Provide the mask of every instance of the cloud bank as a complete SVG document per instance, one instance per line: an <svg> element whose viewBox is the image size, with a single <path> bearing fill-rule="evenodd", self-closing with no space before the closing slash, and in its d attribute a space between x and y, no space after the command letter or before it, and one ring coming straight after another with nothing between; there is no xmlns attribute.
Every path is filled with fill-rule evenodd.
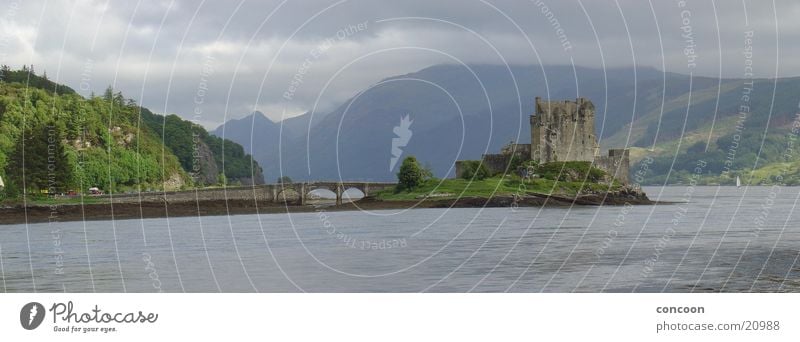
<svg viewBox="0 0 800 342"><path fill-rule="evenodd" d="M388 1L361 0L323 1L145 1L132 2L90 1L11 1L0 6L0 63L18 67L33 64L38 74L46 70L49 78L68 85L85 95L102 92L109 84L156 112L175 113L211 128L259 109L275 121L311 110L325 112L379 80L442 63L527 64L571 64L589 67L649 66L670 72L717 77L743 77L745 38L752 36L754 74L758 77L786 77L800 74L800 60L793 58L800 50L800 2L790 1L591 0L506 0Z"/></svg>

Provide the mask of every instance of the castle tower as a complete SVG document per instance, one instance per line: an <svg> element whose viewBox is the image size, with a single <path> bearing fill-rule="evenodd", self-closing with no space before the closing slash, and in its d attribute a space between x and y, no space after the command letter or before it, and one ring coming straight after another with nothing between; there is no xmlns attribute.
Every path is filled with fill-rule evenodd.
<svg viewBox="0 0 800 342"><path fill-rule="evenodd" d="M539 161L543 163L557 161L587 161L592 162L597 154L598 146L595 134L595 108L590 100L583 98L579 98L574 101L544 101L536 96L535 114L530 116L531 134L531 159Z"/></svg>

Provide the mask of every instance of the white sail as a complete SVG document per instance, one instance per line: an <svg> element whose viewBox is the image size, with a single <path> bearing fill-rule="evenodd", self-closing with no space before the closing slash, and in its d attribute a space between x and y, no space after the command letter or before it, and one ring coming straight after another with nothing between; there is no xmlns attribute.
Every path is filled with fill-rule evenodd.
<svg viewBox="0 0 800 342"><path fill-rule="evenodd" d="M736 181L736 185L737 187L741 187L741 181L739 176L737 176Z"/></svg>

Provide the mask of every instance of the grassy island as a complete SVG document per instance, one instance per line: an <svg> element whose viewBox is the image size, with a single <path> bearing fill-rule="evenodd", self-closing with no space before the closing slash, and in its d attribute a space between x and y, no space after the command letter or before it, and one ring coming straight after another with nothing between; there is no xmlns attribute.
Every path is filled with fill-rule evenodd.
<svg viewBox="0 0 800 342"><path fill-rule="evenodd" d="M375 199L389 201L395 200L399 201L416 200L424 198L449 199L468 197L475 197L488 198L500 196L556 196L573 198L578 196L604 194L621 190L625 187L617 182L609 184L605 172L591 166L589 162L554 162L540 165L530 165L528 176L519 176L523 172L494 175L490 176L481 171L471 171L467 173L470 178L441 179L429 178L412 187L405 187L385 190L375 194Z"/></svg>
<svg viewBox="0 0 800 342"><path fill-rule="evenodd" d="M410 190L397 191L389 189L380 192L375 195L376 199L383 200L408 200L419 199L427 197L432 198L448 199L462 197L483 197L487 198L495 196L531 196L554 195L568 197L586 194L594 194L620 190L622 186L618 184L610 185L606 184L583 182L570 182L539 178L524 180L515 176L497 176L479 180L451 179L436 179L428 180L419 186Z"/></svg>

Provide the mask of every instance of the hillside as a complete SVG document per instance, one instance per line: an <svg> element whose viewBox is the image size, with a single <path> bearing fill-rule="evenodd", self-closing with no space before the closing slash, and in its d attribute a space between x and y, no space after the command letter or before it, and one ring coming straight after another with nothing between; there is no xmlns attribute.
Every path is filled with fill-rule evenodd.
<svg viewBox="0 0 800 342"><path fill-rule="evenodd" d="M645 183L653 184L698 182L702 184L734 184L736 176L740 176L743 182L753 184L771 184L777 182L790 185L800 184L800 172L798 168L798 152L795 146L798 132L793 132L792 127L798 125L796 120L798 101L800 93L800 78L756 79L751 86L745 80L733 79L715 80L720 86L685 93L675 97L666 98L663 113L659 107L641 111L641 117L608 139L609 143L623 143L627 140L634 141L632 154L640 163L635 165L636 169L651 168L651 172L644 179ZM706 164L700 170L696 170L697 163Z"/></svg>
<svg viewBox="0 0 800 342"><path fill-rule="evenodd" d="M244 149L240 144L210 134L201 126L190 121L182 119L175 114L164 116L155 114L145 108L141 108L141 120L151 131L160 133L166 146L178 159L183 169L189 172L197 185L211 185L219 183L220 174L224 174L226 179L230 182L246 185L263 184L264 180L262 169Z"/></svg>
<svg viewBox="0 0 800 342"><path fill-rule="evenodd" d="M643 68L598 69L551 66L436 65L410 74L393 77L378 82L325 115L306 115L275 124L259 114L226 123L214 132L241 144L273 175L287 175L295 179L340 179L393 180L397 169L391 169L393 130L407 114L413 122L410 126L411 136L401 155L412 154L432 168L437 177L453 177L453 161L460 159L478 159L482 153L493 153L510 141L529 142L529 116L533 111L533 98L572 99L581 96L591 98L597 109L596 128L602 149L628 147L632 149L633 171L644 170L640 178L645 184L684 183L692 179L711 184L732 182L736 175L754 174L754 183L770 183L774 177L775 162L790 166L782 172L788 184L799 179L797 166L784 156L800 90L800 79L756 80L748 105L752 108L740 131L735 130L745 80L695 77L690 81L690 76ZM698 176L692 176L699 159L707 164ZM738 143L734 158L727 157L735 138ZM777 87L773 104L773 86Z"/></svg>
<svg viewBox="0 0 800 342"><path fill-rule="evenodd" d="M103 95L84 98L68 87L54 83L26 68L14 71L4 66L0 75L0 174L5 182L4 194L8 197L19 196L24 188L30 193L85 191L90 187L97 187L107 192L117 192L177 189L205 183L193 181L194 170L182 164L186 146L184 138L193 139L191 134L176 131L176 127L191 124L174 116L165 118L137 105L134 101L109 88ZM196 131L202 146L207 146L208 152L202 155L221 171L223 144L225 153L225 172L230 172L229 181L240 181L250 177L250 158L239 145L211 136L200 127ZM260 177L260 167L255 163L256 173ZM211 168L201 164L201 170ZM157 122L167 122L161 127ZM167 137L166 145L161 137Z"/></svg>

